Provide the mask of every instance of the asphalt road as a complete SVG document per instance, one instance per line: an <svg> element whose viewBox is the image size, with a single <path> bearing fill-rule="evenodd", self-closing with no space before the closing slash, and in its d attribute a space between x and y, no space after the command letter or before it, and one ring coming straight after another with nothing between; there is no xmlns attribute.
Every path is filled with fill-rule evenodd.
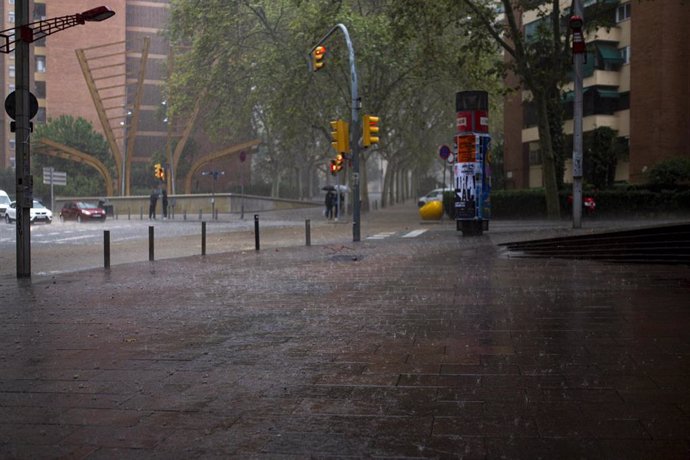
<svg viewBox="0 0 690 460"><path fill-rule="evenodd" d="M202 243L202 221L196 219L150 220L133 215L132 219L110 219L103 223L91 223L61 222L57 219L51 224L35 224L31 226L31 273L38 276L102 267L104 259L103 250L105 230L110 232L111 265L148 260L149 249L149 227L154 227L154 244L155 260L201 254ZM347 222L327 222L319 215L320 208L293 211L266 213L259 214L260 244L262 248L288 246L306 243L306 219L310 221L312 244L331 238L346 238ZM216 221L206 221L206 254L255 249L254 214L246 214L243 220L238 215L222 216ZM0 223L0 276L16 275L16 226Z"/></svg>

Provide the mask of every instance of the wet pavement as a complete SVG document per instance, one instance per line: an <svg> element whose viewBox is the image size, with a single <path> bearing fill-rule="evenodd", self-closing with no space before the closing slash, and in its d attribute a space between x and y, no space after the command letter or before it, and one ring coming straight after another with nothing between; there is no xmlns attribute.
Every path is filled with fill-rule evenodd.
<svg viewBox="0 0 690 460"><path fill-rule="evenodd" d="M462 238L452 222L420 223L413 205L363 215L363 241L352 243L348 225L332 225L334 239L308 247L299 244L128 264L22 280L0 278L0 458L373 458L690 458L690 266L606 264L592 261L549 259L511 259L504 254L497 243L636 225L632 222L594 222L574 233L567 223L492 222L490 231L481 237Z"/></svg>

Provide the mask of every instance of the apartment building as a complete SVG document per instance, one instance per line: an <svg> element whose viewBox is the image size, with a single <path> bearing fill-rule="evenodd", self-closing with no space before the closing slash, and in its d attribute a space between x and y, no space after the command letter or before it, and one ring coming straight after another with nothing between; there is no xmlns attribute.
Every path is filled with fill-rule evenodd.
<svg viewBox="0 0 690 460"><path fill-rule="evenodd" d="M587 36L588 50L584 73L583 116L583 132L588 133L599 127L609 127L616 131L620 143L627 152L617 161L616 180L643 184L646 180L646 172L657 163L666 159L679 156L690 157L690 42L687 35L690 22L690 5L679 0L657 0L652 2L614 1L617 5L610 11L615 17L615 26L610 29L601 29ZM513 93L506 98L504 111L505 143L504 162L507 188L530 188L543 186L536 119L529 103L529 93ZM572 110L572 82L562 89L565 109L564 133L571 139L573 133ZM522 19L523 27L527 34L538 20L536 14L526 12ZM564 182L572 182L572 170L567 159ZM507 78L506 84L516 85L515 76Z"/></svg>

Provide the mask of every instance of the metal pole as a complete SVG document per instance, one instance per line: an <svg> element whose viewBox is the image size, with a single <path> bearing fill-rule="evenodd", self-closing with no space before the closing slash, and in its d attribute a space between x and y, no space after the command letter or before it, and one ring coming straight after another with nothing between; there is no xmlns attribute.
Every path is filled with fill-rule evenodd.
<svg viewBox="0 0 690 460"><path fill-rule="evenodd" d="M201 227L201 255L206 255L206 222L202 220Z"/></svg>
<svg viewBox="0 0 690 460"><path fill-rule="evenodd" d="M310 225L310 219L306 219L305 222L305 245L307 246L311 246L311 242Z"/></svg>
<svg viewBox="0 0 690 460"><path fill-rule="evenodd" d="M260 250L260 246L259 225L259 215L255 213L254 217L254 221L255 239L255 250L258 251Z"/></svg>
<svg viewBox="0 0 690 460"><path fill-rule="evenodd" d="M573 217L573 228L577 229L581 228L582 206L583 152L583 142L582 138L583 124L583 64L585 53L577 53L573 55L574 61L574 99L573 122L573 151L572 155L573 171L573 203L572 207ZM574 15L582 17L584 13L581 0L573 0L573 11Z"/></svg>
<svg viewBox="0 0 690 460"><path fill-rule="evenodd" d="M110 266L110 231L106 230L104 232L104 268L109 268Z"/></svg>
<svg viewBox="0 0 690 460"><path fill-rule="evenodd" d="M361 106L361 102L358 95L358 79L356 69L354 49L346 26L339 22L323 37L319 40L310 53L338 29L344 34L346 44L348 49L351 81L351 117L350 144L352 151L352 173L353 191L352 195L353 205L353 241L356 242L360 241L360 173L359 154L360 148L359 144L361 128L360 124L359 113Z"/></svg>
<svg viewBox="0 0 690 460"><path fill-rule="evenodd" d="M33 198L33 187L30 166L30 160L29 139L30 135L29 120L29 98L30 56L29 43L21 37L21 26L15 31L19 35L15 50L16 72L16 112L15 116L16 122L15 138L16 146L16 196L17 208L16 231L16 270L17 278L31 278L30 219L30 210ZM21 25L30 23L29 0L17 0L15 6L16 22Z"/></svg>
<svg viewBox="0 0 690 460"><path fill-rule="evenodd" d="M53 175L54 169L55 168L51 167L49 168L50 174L50 184L51 204L51 211L54 211L54 180Z"/></svg>
<svg viewBox="0 0 690 460"><path fill-rule="evenodd" d="M154 261L154 229L153 225L148 227L149 239L149 261Z"/></svg>

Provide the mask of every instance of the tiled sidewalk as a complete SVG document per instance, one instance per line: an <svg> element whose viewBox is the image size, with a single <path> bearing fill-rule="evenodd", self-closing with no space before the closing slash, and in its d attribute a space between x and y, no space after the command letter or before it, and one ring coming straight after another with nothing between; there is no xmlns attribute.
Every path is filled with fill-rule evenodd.
<svg viewBox="0 0 690 460"><path fill-rule="evenodd" d="M429 225L428 231L414 238L399 238L405 229L385 239L166 260L60 275L46 281L0 284L0 458L262 458L384 457L407 458L690 458L690 316L690 271L689 267L607 265L583 261L501 259L493 240L509 238L509 227L497 225L496 237L461 238L451 225Z"/></svg>

